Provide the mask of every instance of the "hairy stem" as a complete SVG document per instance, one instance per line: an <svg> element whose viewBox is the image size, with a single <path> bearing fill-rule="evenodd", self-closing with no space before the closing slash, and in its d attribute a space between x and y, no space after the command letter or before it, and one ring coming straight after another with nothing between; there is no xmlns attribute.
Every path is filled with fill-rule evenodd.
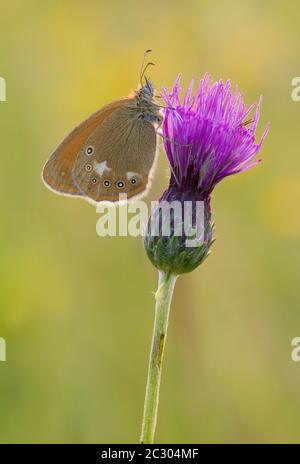
<svg viewBox="0 0 300 464"><path fill-rule="evenodd" d="M159 271L159 282L158 289L155 296L156 301L154 326L148 371L144 408L141 438L141 443L149 444L153 443L156 425L160 386L162 365L164 349L166 339L171 301L174 288L177 276L173 274L169 274Z"/></svg>

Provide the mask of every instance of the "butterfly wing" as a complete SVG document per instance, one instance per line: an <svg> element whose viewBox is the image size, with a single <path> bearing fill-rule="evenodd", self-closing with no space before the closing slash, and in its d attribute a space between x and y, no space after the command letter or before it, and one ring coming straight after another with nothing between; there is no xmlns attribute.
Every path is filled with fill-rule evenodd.
<svg viewBox="0 0 300 464"><path fill-rule="evenodd" d="M140 110L129 102L111 113L90 135L80 149L74 165L73 178L74 182L81 193L88 201L97 202L106 200L115 202L119 200L119 194L126 194L129 199L146 191L149 178L149 174L154 162L156 150L157 135L153 124L140 117Z"/></svg>
<svg viewBox="0 0 300 464"><path fill-rule="evenodd" d="M117 108L123 105L129 100L126 96L113 102L103 107L75 128L63 141L57 148L46 163L43 169L42 178L46 186L48 187L56 193L68 195L82 196L82 192L73 181L72 173L75 160L82 146L86 140L105 119Z"/></svg>

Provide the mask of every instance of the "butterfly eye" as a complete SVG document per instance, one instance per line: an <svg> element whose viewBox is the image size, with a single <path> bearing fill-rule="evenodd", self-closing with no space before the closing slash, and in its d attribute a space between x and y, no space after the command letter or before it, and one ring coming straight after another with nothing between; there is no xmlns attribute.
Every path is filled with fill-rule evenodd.
<svg viewBox="0 0 300 464"><path fill-rule="evenodd" d="M109 187L111 184L112 183L108 180L104 180L103 184L105 187Z"/></svg>
<svg viewBox="0 0 300 464"><path fill-rule="evenodd" d="M89 172L92 170L92 166L90 164L86 164L85 167L86 171Z"/></svg>
<svg viewBox="0 0 300 464"><path fill-rule="evenodd" d="M88 155L92 155L94 151L93 147L92 146L88 146L86 149L86 154Z"/></svg>
<svg viewBox="0 0 300 464"><path fill-rule="evenodd" d="M124 188L125 184L123 181L117 181L117 183L116 184L119 189L120 189Z"/></svg>
<svg viewBox="0 0 300 464"><path fill-rule="evenodd" d="M97 182L97 178L96 177L92 177L91 179L91 183L96 184Z"/></svg>
<svg viewBox="0 0 300 464"><path fill-rule="evenodd" d="M137 182L136 178L133 177L130 181L131 184L134 185L137 183Z"/></svg>

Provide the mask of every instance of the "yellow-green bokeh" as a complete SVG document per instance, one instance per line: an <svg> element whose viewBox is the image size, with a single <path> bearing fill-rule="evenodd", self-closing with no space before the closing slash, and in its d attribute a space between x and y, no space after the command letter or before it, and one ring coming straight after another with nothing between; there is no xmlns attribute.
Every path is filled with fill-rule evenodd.
<svg viewBox="0 0 300 464"><path fill-rule="evenodd" d="M156 65L150 72L157 88L170 86L179 72L185 86L193 76L198 80L207 70L215 78L230 78L234 86L238 84L248 105L264 94L259 135L269 120L271 128L262 150L263 163L251 171L225 181L215 189L212 205L217 237L212 254L204 265L191 274L179 278L175 291L165 357L156 442L178 443L219 442L300 442L300 365L291 361L291 339L300 335L299 249L300 153L299 128L300 104L291 100L291 79L300 74L299 22L300 4L296 1L152 1L91 1L11 0L0 4L0 75L7 81L7 103L0 102L1 204L0 235L0 334L7 342L7 363L0 362L0 442L134 443L138 441L154 312L153 292L156 287L156 272L147 260L140 238L99 238L95 231L97 216L95 208L82 201L56 196L42 185L40 174L43 163L66 133L76 124L105 103L127 93L137 84L139 64L144 50L151 47ZM155 200L167 184L167 162L161 149L155 178L148 200Z"/></svg>

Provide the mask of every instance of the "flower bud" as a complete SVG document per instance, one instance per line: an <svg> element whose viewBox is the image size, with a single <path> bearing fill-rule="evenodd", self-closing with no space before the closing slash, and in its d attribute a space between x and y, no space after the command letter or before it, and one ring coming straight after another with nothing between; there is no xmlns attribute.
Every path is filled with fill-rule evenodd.
<svg viewBox="0 0 300 464"><path fill-rule="evenodd" d="M178 275L184 273L191 272L203 262L208 255L210 247L213 242L213 225L211 221L211 216L210 199L206 199L202 200L197 191L181 189L176 184L172 184L165 192L154 208L150 217L144 239L144 243L147 254L153 265L158 269L165 272Z"/></svg>

